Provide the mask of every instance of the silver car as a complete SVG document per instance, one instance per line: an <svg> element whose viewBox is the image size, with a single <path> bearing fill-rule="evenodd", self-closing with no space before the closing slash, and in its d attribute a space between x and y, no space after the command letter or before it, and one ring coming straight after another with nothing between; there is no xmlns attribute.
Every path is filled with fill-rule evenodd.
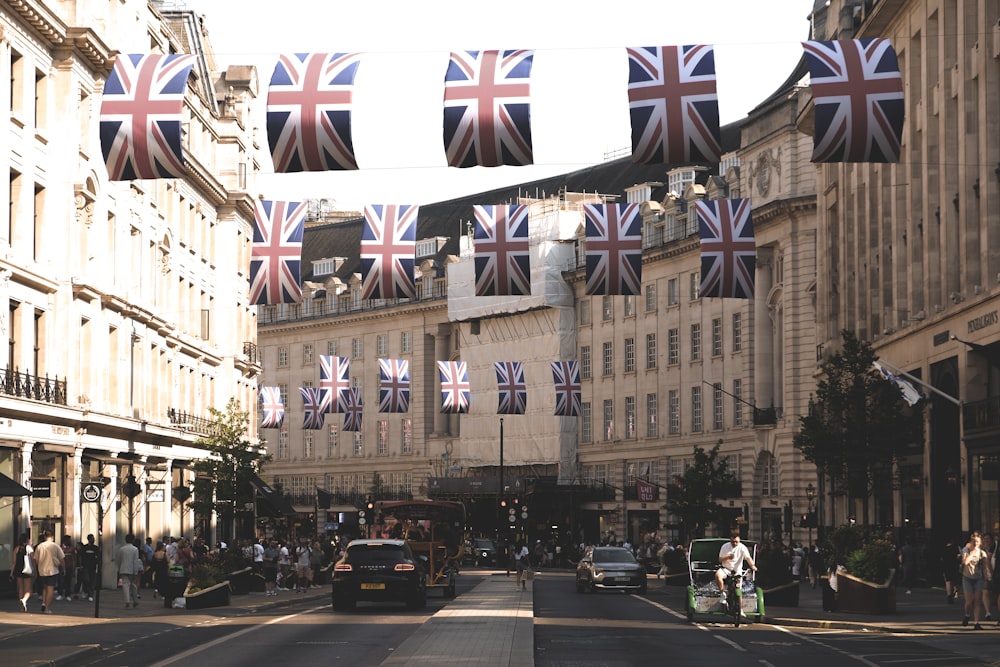
<svg viewBox="0 0 1000 667"><path fill-rule="evenodd" d="M620 547L595 547L586 553L578 564L576 572L576 584L577 592L600 590L617 590L644 594L647 590L647 574L645 569L635 558L630 550Z"/></svg>

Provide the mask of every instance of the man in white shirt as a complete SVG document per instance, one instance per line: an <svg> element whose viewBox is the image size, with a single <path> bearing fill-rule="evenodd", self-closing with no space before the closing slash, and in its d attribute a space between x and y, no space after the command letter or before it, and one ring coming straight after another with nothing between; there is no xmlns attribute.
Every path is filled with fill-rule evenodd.
<svg viewBox="0 0 1000 667"><path fill-rule="evenodd" d="M725 579L733 574L743 571L743 563L746 562L750 569L756 573L757 569L746 546L741 543L741 539L739 533L733 533L729 541L721 547L719 555L720 566L716 572L716 580L721 594L720 603L726 605Z"/></svg>

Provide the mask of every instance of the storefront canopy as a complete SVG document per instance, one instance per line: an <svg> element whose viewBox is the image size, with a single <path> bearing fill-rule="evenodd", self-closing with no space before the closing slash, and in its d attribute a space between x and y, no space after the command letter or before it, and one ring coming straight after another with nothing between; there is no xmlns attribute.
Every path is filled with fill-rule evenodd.
<svg viewBox="0 0 1000 667"><path fill-rule="evenodd" d="M18 497L31 495L31 491L4 474L0 472L0 497Z"/></svg>
<svg viewBox="0 0 1000 667"><path fill-rule="evenodd" d="M251 473L250 480L250 484L254 487L257 492L257 498L262 501L279 516L295 516L297 513L284 495L272 488L257 475Z"/></svg>

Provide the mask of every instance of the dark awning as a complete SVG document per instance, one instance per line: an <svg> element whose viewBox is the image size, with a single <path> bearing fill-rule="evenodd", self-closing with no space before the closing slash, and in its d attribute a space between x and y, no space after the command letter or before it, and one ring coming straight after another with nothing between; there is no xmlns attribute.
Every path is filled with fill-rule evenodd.
<svg viewBox="0 0 1000 667"><path fill-rule="evenodd" d="M0 497L18 497L31 495L31 491L4 474L0 472Z"/></svg>
<svg viewBox="0 0 1000 667"><path fill-rule="evenodd" d="M271 487L258 476L251 472L249 480L251 485L256 489L258 498L264 501L280 516L294 516L298 514L291 505L285 496Z"/></svg>

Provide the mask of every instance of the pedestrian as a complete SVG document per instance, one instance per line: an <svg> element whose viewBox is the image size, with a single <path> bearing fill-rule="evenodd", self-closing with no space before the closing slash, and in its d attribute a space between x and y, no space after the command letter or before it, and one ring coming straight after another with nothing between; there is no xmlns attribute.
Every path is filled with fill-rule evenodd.
<svg viewBox="0 0 1000 667"><path fill-rule="evenodd" d="M807 557L807 567L809 580L812 588L815 589L819 580L820 573L823 569L823 557L818 544L815 541L809 549Z"/></svg>
<svg viewBox="0 0 1000 667"><path fill-rule="evenodd" d="M905 588L905 594L912 594L912 588L915 577L916 569L916 552L909 537L906 537L900 552L902 572L902 583Z"/></svg>
<svg viewBox="0 0 1000 667"><path fill-rule="evenodd" d="M997 576L997 552L1000 551L1000 546L996 537L993 540L994 547L990 557L990 570L992 574L988 584L988 593L992 602L994 602L1000 611L1000 576ZM1000 618L997 619L997 627L1000 627Z"/></svg>
<svg viewBox="0 0 1000 667"><path fill-rule="evenodd" d="M125 608L138 607L138 585L144 569L139 550L135 543L135 538L132 534L128 534L124 544L120 547L118 555L118 571L119 585L122 590Z"/></svg>
<svg viewBox="0 0 1000 667"><path fill-rule="evenodd" d="M263 553L262 570L265 583L265 592L267 596L277 596L277 578L279 567L280 551L276 541L272 540L268 544Z"/></svg>
<svg viewBox="0 0 1000 667"><path fill-rule="evenodd" d="M992 535L985 531L982 536L982 548L986 555L988 575L984 584L983 597L983 603L985 611L984 621L992 621L993 617L991 611L996 595L991 592L993 587L993 582L995 570L993 557L994 557L995 546Z"/></svg>
<svg viewBox="0 0 1000 667"><path fill-rule="evenodd" d="M145 568L142 577L140 589L141 587L153 588L155 593L154 581L153 558L155 550L151 536L146 538L140 549L140 555L143 561Z"/></svg>
<svg viewBox="0 0 1000 667"><path fill-rule="evenodd" d="M10 578L16 582L18 598L23 611L27 612L27 606L31 596L32 583L36 569L33 557L33 548L30 543L30 537L26 532L20 539L17 547L14 552L11 567Z"/></svg>
<svg viewBox="0 0 1000 667"><path fill-rule="evenodd" d="M956 544L954 539L949 537L941 548L939 560L942 571L948 604L953 604L958 595L962 582L962 577L960 563L961 555L961 551Z"/></svg>
<svg viewBox="0 0 1000 667"><path fill-rule="evenodd" d="M802 579L802 571L804 559L802 549L799 547L794 547L793 552L791 568L791 573L794 581L799 583Z"/></svg>
<svg viewBox="0 0 1000 667"><path fill-rule="evenodd" d="M525 570L530 566L529 559L530 555L527 545L519 539L515 545L514 554L516 578L515 585L523 590L526 588L526 574Z"/></svg>
<svg viewBox="0 0 1000 667"><path fill-rule="evenodd" d="M155 600L158 594L165 597L167 594L169 561L163 540L158 541L152 555L151 560L152 583L153 589L153 599Z"/></svg>
<svg viewBox="0 0 1000 667"><path fill-rule="evenodd" d="M195 562L195 556L187 539L182 537L177 540L173 561L172 559L171 564L183 566L184 577L190 578Z"/></svg>
<svg viewBox="0 0 1000 667"><path fill-rule="evenodd" d="M306 537L299 538L299 543L295 550L296 568L296 592L306 592L309 585L309 579L311 572L311 549Z"/></svg>
<svg viewBox="0 0 1000 667"><path fill-rule="evenodd" d="M54 542L54 536L50 530L43 530L41 543L37 546L33 555L37 569L37 575L42 588L42 613L52 614L51 608L64 559L62 548Z"/></svg>
<svg viewBox="0 0 1000 667"><path fill-rule="evenodd" d="M74 583L74 576L76 572L77 564L77 549L69 535L63 535L61 545L63 553L63 566L57 588L56 600L71 600L72 598Z"/></svg>
<svg viewBox="0 0 1000 667"><path fill-rule="evenodd" d="M279 557L278 564L279 568L277 586L279 590L287 590L290 584L291 574L291 564L289 550L285 542L279 542Z"/></svg>
<svg viewBox="0 0 1000 667"><path fill-rule="evenodd" d="M79 560L81 565L82 594L86 596L89 601L93 601L93 596L95 591L97 579L97 572L100 555L99 547L95 543L95 538L93 534L87 534L87 543L82 545L78 551Z"/></svg>
<svg viewBox="0 0 1000 667"><path fill-rule="evenodd" d="M311 569L309 579L310 587L319 587L320 573L323 563L324 555L320 544L318 540L314 540L311 544L310 565Z"/></svg>
<svg viewBox="0 0 1000 667"><path fill-rule="evenodd" d="M984 600L983 595L985 584L990 575L988 554L982 549L982 539L979 531L973 531L961 554L961 564L963 595L965 599L964 614L962 625L968 626L971 616L974 620L974 630L981 630L980 619L980 609Z"/></svg>

